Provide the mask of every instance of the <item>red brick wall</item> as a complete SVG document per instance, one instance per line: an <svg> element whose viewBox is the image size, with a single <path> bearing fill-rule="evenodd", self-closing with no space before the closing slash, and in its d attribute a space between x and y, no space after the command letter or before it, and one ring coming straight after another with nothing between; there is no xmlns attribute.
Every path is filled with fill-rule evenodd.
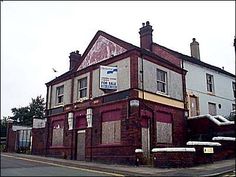
<svg viewBox="0 0 236 177"><path fill-rule="evenodd" d="M144 103L154 110L154 118L158 116L158 112L161 112L170 114L172 117L172 143L170 144L157 144L156 139L156 127L155 120L153 120L154 123L152 129L152 142L153 140L152 146L155 147L165 147L178 146L182 146L186 144L187 139L187 133L186 120L184 117L184 110L172 107L159 104L155 103L147 102L147 101Z"/></svg>
<svg viewBox="0 0 236 177"><path fill-rule="evenodd" d="M92 106L93 112L93 128L86 128L86 134L85 145L86 143L85 159L89 161L92 160L96 160L105 162L128 163L134 163L135 159L135 148L142 148L141 139L141 123L142 117L138 116L141 114L138 110L144 110L140 100L140 109L133 109L129 111L129 100L124 100L103 104L99 103L99 104ZM181 146L185 145L186 141L186 131L184 115L184 111L180 109L146 101L145 103L153 110L154 114L154 118L158 111L166 112L172 115L173 123L173 129L172 133L173 137L173 144L156 144L156 124L154 123L151 129L151 141L152 143L151 148L165 146ZM121 130L121 143L108 145L101 144L102 132L102 113L113 110L120 110ZM68 130L66 115L60 115L59 117L55 116L50 118L49 123L50 123L55 119L59 119L60 116L64 118L64 147L51 147L51 141L52 137L51 124L50 127L48 139L48 147L47 154L49 155L56 156L62 154L66 154L68 158L76 159L76 148L77 144L76 133L78 129L72 130ZM74 112L74 116L85 111L87 107L80 107L80 109ZM152 119L152 113L149 109L148 119Z"/></svg>
<svg viewBox="0 0 236 177"><path fill-rule="evenodd" d="M95 160L106 162L111 162L130 163L132 162L134 158L135 153L134 155L135 145L137 144L137 140L135 141L136 137L137 139L138 137L134 135L137 135L136 125L134 122L133 118L128 118L127 106L128 102L126 101L120 101L122 102L118 102L101 106L95 107L93 110L93 119L92 138L92 142L91 139L91 129L87 130L86 133L86 148L87 146L86 154L86 158L87 160L91 159L91 155L92 155L92 159ZM102 133L101 131L102 117L102 113L104 112L111 111L113 110L120 110L121 130L121 143L117 145L118 144L107 145L101 144ZM92 152L91 149L91 142L92 144Z"/></svg>
<svg viewBox="0 0 236 177"><path fill-rule="evenodd" d="M216 141L219 142L221 145L222 146L215 148L214 156L213 154L213 159L214 161L226 159L233 158L235 158L236 152L235 154L236 142L234 141Z"/></svg>
<svg viewBox="0 0 236 177"><path fill-rule="evenodd" d="M16 131L13 131L12 128L12 123L10 123L6 126L8 126L7 129L7 152L16 152L15 146L16 140Z"/></svg>
<svg viewBox="0 0 236 177"><path fill-rule="evenodd" d="M168 168L173 167L190 167L194 165L195 152L156 152L154 153L153 154L153 163L154 167Z"/></svg>
<svg viewBox="0 0 236 177"><path fill-rule="evenodd" d="M46 134L46 128L36 128L38 129L33 128L32 131L32 154L35 155L43 155L45 154L45 150Z"/></svg>
<svg viewBox="0 0 236 177"><path fill-rule="evenodd" d="M157 45L153 45L152 48L152 52L153 52L163 58L180 67L181 65L181 60L173 55L172 55L168 52L163 49Z"/></svg>
<svg viewBox="0 0 236 177"><path fill-rule="evenodd" d="M220 126L216 124L207 118L202 118L198 119L190 119L187 121L188 125L189 133L188 135L190 140L198 140L211 141L214 136L234 136L235 134L235 124L231 125L222 125ZM200 134L204 135L201 137L204 139L196 139Z"/></svg>

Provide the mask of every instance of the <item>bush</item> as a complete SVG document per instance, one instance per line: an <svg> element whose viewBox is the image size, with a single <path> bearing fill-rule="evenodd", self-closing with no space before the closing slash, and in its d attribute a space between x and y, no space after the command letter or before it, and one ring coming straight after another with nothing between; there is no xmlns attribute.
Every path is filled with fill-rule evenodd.
<svg viewBox="0 0 236 177"><path fill-rule="evenodd" d="M0 152L4 152L6 149L5 150L6 146L5 144L1 144L0 147Z"/></svg>

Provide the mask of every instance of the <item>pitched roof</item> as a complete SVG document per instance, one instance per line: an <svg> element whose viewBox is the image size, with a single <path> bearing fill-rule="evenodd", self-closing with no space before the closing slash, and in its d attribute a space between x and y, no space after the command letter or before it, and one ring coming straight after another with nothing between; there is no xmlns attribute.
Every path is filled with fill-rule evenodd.
<svg viewBox="0 0 236 177"><path fill-rule="evenodd" d="M70 77L73 72L72 70L68 71L59 76L52 80L44 84L47 86L56 81L61 80L61 79L66 77Z"/></svg>
<svg viewBox="0 0 236 177"><path fill-rule="evenodd" d="M231 73L220 68L213 65L211 65L200 60L196 58L192 57L189 56L178 52L168 48L156 43L153 43L153 44L158 46L165 50L166 51L177 57L189 62L205 67L216 71L232 77L235 77L235 75Z"/></svg>
<svg viewBox="0 0 236 177"><path fill-rule="evenodd" d="M78 68L83 61L86 56L100 35L101 35L112 41L116 43L127 50L128 51L136 49L137 50L146 55L148 55L161 61L166 63L171 66L181 69L183 69L175 65L169 61L159 56L152 52L142 48L136 46L132 44L122 40L107 33L103 31L99 30L95 35L91 41L81 57L81 58L77 64L72 70L68 71L65 73L46 83L46 85L50 85L51 83L56 82L62 79L63 78L68 77L66 78L70 77L71 74L77 71Z"/></svg>
<svg viewBox="0 0 236 177"><path fill-rule="evenodd" d="M81 64L88 53L98 38L99 36L103 36L109 40L114 42L115 43L116 43L127 50L133 49L138 47L132 44L115 37L103 31L100 30L99 29L93 38L84 52L81 58L80 62L78 62L76 66L75 66L73 70L76 71L80 65Z"/></svg>

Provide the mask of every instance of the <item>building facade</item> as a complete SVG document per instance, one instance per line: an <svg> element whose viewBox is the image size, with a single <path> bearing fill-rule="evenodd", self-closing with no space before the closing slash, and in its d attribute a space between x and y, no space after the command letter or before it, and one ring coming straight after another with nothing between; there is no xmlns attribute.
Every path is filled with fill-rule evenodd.
<svg viewBox="0 0 236 177"><path fill-rule="evenodd" d="M190 45L191 53L191 57L172 50L155 43L153 44L154 52L160 56L176 64L181 64L184 69L188 71L186 75L186 82L187 98L186 102L189 110L189 115L190 117L207 114L216 115L220 115L226 117L228 117L233 110L235 110L235 100L236 96L235 81L235 75L228 72L221 68L211 65L200 60L200 55L199 44L194 37L193 41Z"/></svg>
<svg viewBox="0 0 236 177"><path fill-rule="evenodd" d="M46 145L45 154L53 156L58 156L62 155L67 158L81 160L94 160L108 162L133 163L135 160L135 149L142 149L144 155L146 160L150 157L151 149L158 147L171 147L182 146L186 144L186 120L185 113L187 108L185 103L186 97L185 79L186 71L181 68L181 63L176 59L177 63L171 62L157 55L151 50L152 38L152 27L147 21L140 29L140 48L108 34L102 31L98 31L83 54L81 56L78 51L70 53L70 67L69 71L46 84L47 88L47 96L46 111L47 115L46 134Z"/></svg>

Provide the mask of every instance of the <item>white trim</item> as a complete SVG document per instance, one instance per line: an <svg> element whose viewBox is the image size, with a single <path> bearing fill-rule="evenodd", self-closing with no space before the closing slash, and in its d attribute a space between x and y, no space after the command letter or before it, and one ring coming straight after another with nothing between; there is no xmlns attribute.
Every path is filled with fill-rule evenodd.
<svg viewBox="0 0 236 177"><path fill-rule="evenodd" d="M188 145L202 145L215 146L221 146L221 144L217 142L210 142L196 141L189 141L185 144Z"/></svg>
<svg viewBox="0 0 236 177"><path fill-rule="evenodd" d="M205 114L207 115L201 115L192 117L188 117L189 120L194 119L207 118L214 122L216 124L220 126L225 125L233 125L234 123L234 121L230 121L223 117L219 115L213 116L209 114ZM221 122L215 118L218 118L224 122Z"/></svg>
<svg viewBox="0 0 236 177"><path fill-rule="evenodd" d="M173 148L169 147L170 148L154 148L153 147L152 152L196 152L195 148L191 148L177 147Z"/></svg>
<svg viewBox="0 0 236 177"><path fill-rule="evenodd" d="M219 119L225 122L231 122L229 120L224 117L220 115L218 115L214 116L214 117Z"/></svg>
<svg viewBox="0 0 236 177"><path fill-rule="evenodd" d="M55 108L64 107L64 103L57 103L57 104L52 107Z"/></svg>
<svg viewBox="0 0 236 177"><path fill-rule="evenodd" d="M24 130L30 130L33 128L31 127L23 126L13 125L12 128L13 131Z"/></svg>
<svg viewBox="0 0 236 177"><path fill-rule="evenodd" d="M236 139L235 137L227 137L220 136L216 137L213 137L212 139L213 141L217 140L220 141L218 140L225 141L235 141Z"/></svg>
<svg viewBox="0 0 236 177"><path fill-rule="evenodd" d="M77 133L85 133L85 130L78 130Z"/></svg>
<svg viewBox="0 0 236 177"><path fill-rule="evenodd" d="M141 149L135 149L135 153L143 153L143 150Z"/></svg>

